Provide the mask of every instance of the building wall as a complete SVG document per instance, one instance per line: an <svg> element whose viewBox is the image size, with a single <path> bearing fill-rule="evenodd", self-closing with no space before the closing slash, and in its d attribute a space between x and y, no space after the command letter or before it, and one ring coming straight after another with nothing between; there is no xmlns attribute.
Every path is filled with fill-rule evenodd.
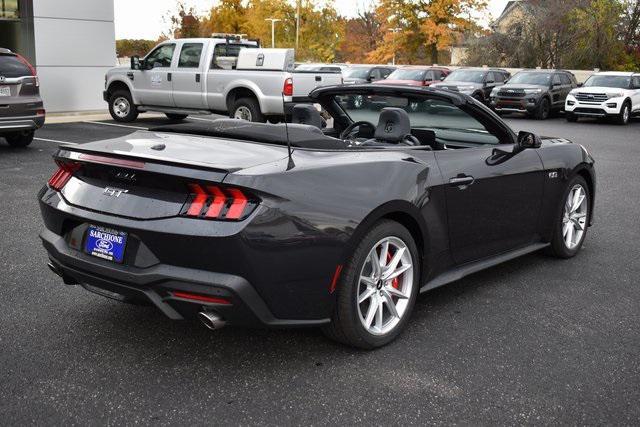
<svg viewBox="0 0 640 427"><path fill-rule="evenodd" d="M85 111L105 109L106 105L102 99L102 91L104 87L104 76L107 70L116 64L113 0L35 0L33 6L33 27L35 50L35 63L41 83L41 92L47 112Z"/></svg>

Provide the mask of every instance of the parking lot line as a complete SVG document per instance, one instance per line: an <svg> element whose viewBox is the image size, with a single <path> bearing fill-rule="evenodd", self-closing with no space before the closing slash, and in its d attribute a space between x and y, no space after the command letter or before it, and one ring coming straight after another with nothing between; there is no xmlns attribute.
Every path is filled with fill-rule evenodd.
<svg viewBox="0 0 640 427"><path fill-rule="evenodd" d="M112 123L108 123L95 121L85 121L82 123L88 123L101 125L128 128L139 130L148 130L148 128L135 126L125 125Z"/></svg>
<svg viewBox="0 0 640 427"><path fill-rule="evenodd" d="M34 137L34 141L35 140L46 142L51 142L61 144L66 144L79 145L79 143L75 142L64 141L49 139Z"/></svg>

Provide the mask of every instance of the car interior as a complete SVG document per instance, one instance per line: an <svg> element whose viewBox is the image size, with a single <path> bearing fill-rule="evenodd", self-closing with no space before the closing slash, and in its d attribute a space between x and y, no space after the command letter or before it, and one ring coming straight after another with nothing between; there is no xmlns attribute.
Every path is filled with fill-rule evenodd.
<svg viewBox="0 0 640 427"><path fill-rule="evenodd" d="M366 103L356 108L353 102L349 102L349 96L340 95L323 100L323 104L295 104L291 110L290 123L273 124L249 122L236 119L217 119L210 122L186 123L153 128L151 131L168 132L227 138L253 142L286 145L290 143L292 147L319 150L325 149L329 150L391 148L414 148L426 150L441 150L467 148L512 142L512 136L506 128L498 125L494 118L482 117L483 111L468 111L445 100L428 98L412 99L406 96L368 96Z"/></svg>

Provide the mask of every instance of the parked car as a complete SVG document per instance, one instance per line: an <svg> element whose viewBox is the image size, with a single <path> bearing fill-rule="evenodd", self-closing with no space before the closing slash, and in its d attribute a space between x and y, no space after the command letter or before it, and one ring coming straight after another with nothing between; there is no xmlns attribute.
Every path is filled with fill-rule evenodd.
<svg viewBox="0 0 640 427"><path fill-rule="evenodd" d="M566 98L565 108L567 121L572 122L577 121L579 117L612 118L619 124L627 124L631 116L640 112L640 73L622 72L601 72L593 75L588 78L582 87L572 90Z"/></svg>
<svg viewBox="0 0 640 427"><path fill-rule="evenodd" d="M39 201L46 229L40 235L49 256L50 267L68 285L78 284L95 293L121 301L147 301L173 319L197 318L213 330L225 324L274 327L321 327L330 338L366 349L386 345L399 335L408 323L418 294L500 263L544 248L557 257L570 258L578 254L592 220L596 182L592 158L584 148L565 139L541 137L525 131L517 134L487 107L462 94L446 90L363 84L320 87L309 95L332 118L322 130L320 113L311 105L296 105L292 111L293 124L262 124L222 118L210 123L185 123L137 132L121 138L60 147L54 158L60 168L40 191ZM387 105L405 105L415 102L441 105L436 115L430 107L408 112L401 107L354 109L341 100L353 94L389 98Z"/></svg>
<svg viewBox="0 0 640 427"><path fill-rule="evenodd" d="M351 66L343 71L344 83L347 84L354 84L370 82L374 82L386 79L396 68L395 66L365 65L359 65L355 66Z"/></svg>
<svg viewBox="0 0 640 427"><path fill-rule="evenodd" d="M104 98L115 121L128 122L135 120L140 112L157 111L165 113L170 120L182 120L190 114L215 112L250 121L263 122L269 119L275 121L281 120L293 103L306 101L310 91L320 85L340 84L343 78L339 72L313 71L294 71L294 53L292 49L260 49L257 41L248 40L236 35L229 35L224 38L169 40L161 43L142 59L132 58L131 66L114 68L107 73Z"/></svg>
<svg viewBox="0 0 640 427"><path fill-rule="evenodd" d="M4 48L0 48L0 137L4 137L8 144L14 147L25 147L33 141L35 131L44 125L45 119L45 112L39 90L39 81L35 69L25 58Z"/></svg>
<svg viewBox="0 0 640 427"><path fill-rule="evenodd" d="M304 63L296 66L295 71L318 71L337 72L341 73L349 67L345 64L334 64L312 63Z"/></svg>
<svg viewBox="0 0 640 427"><path fill-rule="evenodd" d="M379 81L380 84L388 84L392 85L396 84L416 86L428 86L441 81L451 72L448 68L427 66L404 66L393 71L386 79Z"/></svg>
<svg viewBox="0 0 640 427"><path fill-rule="evenodd" d="M443 82L434 84L432 86L459 92L469 95L483 103L488 104L490 95L493 89L503 85L505 81L509 79L510 73L505 70L490 68L461 68L455 70L448 75Z"/></svg>
<svg viewBox="0 0 640 427"><path fill-rule="evenodd" d="M502 86L493 89L490 96L492 106L497 113L524 113L533 116L538 119L544 120L553 112L564 110L565 101L570 91L578 86L575 76L571 72L563 70L525 70L517 73L513 76Z"/></svg>

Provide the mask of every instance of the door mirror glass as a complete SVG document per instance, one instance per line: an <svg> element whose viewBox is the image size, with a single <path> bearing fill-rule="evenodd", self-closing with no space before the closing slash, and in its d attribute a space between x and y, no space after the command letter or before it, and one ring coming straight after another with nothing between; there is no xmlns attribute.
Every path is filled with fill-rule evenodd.
<svg viewBox="0 0 640 427"><path fill-rule="evenodd" d="M139 56L132 56L130 60L130 68L133 70L138 70L141 68L141 64Z"/></svg>
<svg viewBox="0 0 640 427"><path fill-rule="evenodd" d="M577 87L583 87L584 83L580 82L581 83L577 83Z"/></svg>
<svg viewBox="0 0 640 427"><path fill-rule="evenodd" d="M520 131L517 138L516 149L516 153L525 150L525 149L538 148L541 146L541 140L539 136L533 133L525 131Z"/></svg>
<svg viewBox="0 0 640 427"><path fill-rule="evenodd" d="M444 75L440 77L440 80L443 81L445 80L446 76Z"/></svg>

